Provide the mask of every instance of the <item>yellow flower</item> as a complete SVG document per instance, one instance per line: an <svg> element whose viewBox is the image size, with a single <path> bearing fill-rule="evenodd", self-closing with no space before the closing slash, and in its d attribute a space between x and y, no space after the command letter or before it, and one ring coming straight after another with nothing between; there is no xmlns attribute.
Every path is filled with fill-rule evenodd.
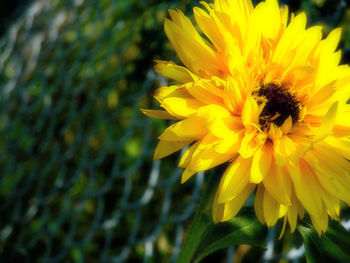
<svg viewBox="0 0 350 263"><path fill-rule="evenodd" d="M173 62L157 61L155 68L158 73L175 81L175 85L159 88L154 95L164 110L142 110L147 115L154 118L178 120L160 135L154 158L162 158L190 145L180 160L179 166L185 169L182 175L182 184L197 172L203 171L227 162L228 166L222 178L213 203L213 218L215 222L228 220L235 216L251 194L255 191L254 207L258 219L272 227L280 217L289 222L291 233L295 230L298 216L302 218L306 209L318 234L327 230L329 216L333 219L338 219L342 202L350 206L350 123L350 105L346 103L350 95L350 66L340 64L341 52L336 50L342 30L336 28L323 40L321 26L306 27L306 13L289 15L288 7L279 8L277 0L268 0L260 3L254 8L250 0L215 0L213 4L202 2L203 8L194 7L194 18L201 32L199 33L188 18L180 10L169 10L171 20L165 20L165 32L185 67L177 65Z"/></svg>

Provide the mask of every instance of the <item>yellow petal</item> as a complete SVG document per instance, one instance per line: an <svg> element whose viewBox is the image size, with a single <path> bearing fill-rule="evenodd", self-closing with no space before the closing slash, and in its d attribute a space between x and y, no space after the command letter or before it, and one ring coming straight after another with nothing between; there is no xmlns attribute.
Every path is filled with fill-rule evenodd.
<svg viewBox="0 0 350 263"><path fill-rule="evenodd" d="M289 13L289 9L287 5L284 6L284 7L280 9L281 13L281 20L284 27L286 27L288 22Z"/></svg>
<svg viewBox="0 0 350 263"><path fill-rule="evenodd" d="M211 168L231 160L235 157L236 153L234 152L226 152L221 154L215 151L215 147L219 142L218 138L217 138L210 133L208 133L200 142L197 148L193 153L191 163L189 164L192 170L199 171L203 171Z"/></svg>
<svg viewBox="0 0 350 263"><path fill-rule="evenodd" d="M191 143L194 140L189 140L187 141L180 141L176 142L166 141L159 141L159 142L155 150L154 156L154 160L160 159L165 157L183 148L187 145Z"/></svg>
<svg viewBox="0 0 350 263"><path fill-rule="evenodd" d="M349 137L350 135L350 127L348 126L338 125L334 125L333 132L333 136L340 137ZM342 113L338 114L338 115L342 115L340 114Z"/></svg>
<svg viewBox="0 0 350 263"><path fill-rule="evenodd" d="M208 129L212 134L219 138L233 138L233 140L239 135L239 131L243 129L243 126L239 118L233 118L235 117L231 118L217 118L215 119L209 124Z"/></svg>
<svg viewBox="0 0 350 263"><path fill-rule="evenodd" d="M264 216L267 226L273 226L277 221L279 217L279 211L280 207L278 203L272 197L267 190L264 192L263 203L263 208Z"/></svg>
<svg viewBox="0 0 350 263"><path fill-rule="evenodd" d="M227 202L232 199L236 197L244 188L248 184L249 180L249 173L251 165L251 159L243 159L242 157L238 157L226 170L221 180L218 190L219 195L218 196L218 203L222 203Z"/></svg>
<svg viewBox="0 0 350 263"><path fill-rule="evenodd" d="M254 208L256 215L258 219L262 224L265 223L264 211L263 210L263 206L264 190L265 192L263 184L258 184L258 185L254 200Z"/></svg>
<svg viewBox="0 0 350 263"><path fill-rule="evenodd" d="M197 148L200 143L200 141L199 141L195 143L190 147L188 148L182 156L178 166L182 168L185 168L190 162L192 158L193 154Z"/></svg>
<svg viewBox="0 0 350 263"><path fill-rule="evenodd" d="M225 221L229 220L235 216L246 202L248 198L251 194L257 185L253 184L247 184L238 195L234 198L225 203L224 204L223 214L221 219L219 220L221 221Z"/></svg>
<svg viewBox="0 0 350 263"><path fill-rule="evenodd" d="M316 111L319 110L320 106L322 107L324 103L331 99L336 90L336 85L335 87L336 81L332 81L332 82L322 88L315 93L312 98L308 106L308 114L311 114Z"/></svg>
<svg viewBox="0 0 350 263"><path fill-rule="evenodd" d="M169 13L173 21L166 19L164 26L165 32L181 60L186 66L188 68L196 74L203 76L203 73L207 72L207 74L216 75L221 76L224 66L215 54L214 50L203 40L196 30L191 22L181 11L169 10Z"/></svg>
<svg viewBox="0 0 350 263"><path fill-rule="evenodd" d="M171 79L172 79L181 83L185 83L194 81L198 80L198 76L191 72L186 68L181 66L176 65L175 63L171 62L156 60L155 71L159 74Z"/></svg>
<svg viewBox="0 0 350 263"><path fill-rule="evenodd" d="M339 42L341 34L341 29L337 28L330 33L327 38L321 41L316 52L319 63L319 67L316 78L316 85L321 87L327 84L335 79L337 72L336 66L339 64L341 56L341 52L334 52Z"/></svg>
<svg viewBox="0 0 350 263"><path fill-rule="evenodd" d="M284 122L280 128L281 130L284 134L288 134L289 133L291 129L293 124L292 119L291 115L290 117L289 115L288 117Z"/></svg>
<svg viewBox="0 0 350 263"><path fill-rule="evenodd" d="M206 12L203 9L196 7L193 10L195 20L198 25L202 31L209 39L214 45L216 47L222 50L224 49L223 37L219 31L217 25L212 17Z"/></svg>
<svg viewBox="0 0 350 263"><path fill-rule="evenodd" d="M283 136L278 140L274 141L274 153L276 160L276 164L281 167L285 166L288 159L291 159L291 156L297 152L297 147L296 142L295 142L288 136Z"/></svg>
<svg viewBox="0 0 350 263"><path fill-rule="evenodd" d="M321 127L319 128L319 132L318 132L313 140L313 143L316 143L322 140L328 136L332 131L337 114L338 102L335 102L330 108L327 113L323 120Z"/></svg>
<svg viewBox="0 0 350 263"><path fill-rule="evenodd" d="M284 217L281 231L279 236L278 239L279 240L283 237L285 230L287 221L287 217Z"/></svg>
<svg viewBox="0 0 350 263"><path fill-rule="evenodd" d="M273 123L271 123L270 128L268 134L268 138L270 139L274 142L278 141L282 136L283 134L282 130L276 125Z"/></svg>
<svg viewBox="0 0 350 263"><path fill-rule="evenodd" d="M325 164L322 160L318 160L315 156L311 154L307 154L304 158L308 163L314 170L318 181L323 188L330 193L349 204L350 204L350 196L348 193L350 190L350 176L345 172L340 173L340 172L330 170Z"/></svg>
<svg viewBox="0 0 350 263"><path fill-rule="evenodd" d="M289 55L294 55L288 59L290 59L289 64L285 64L287 67L283 76L282 75L282 80L284 77L294 73L295 81L298 82L308 79L309 82L312 81L315 76L315 66L309 65L311 63L308 63L314 51L322 38L322 26L314 26L305 30L305 34L301 34L303 37L302 42L296 43L299 47L293 46L297 48L294 53L292 50L289 53ZM286 59L282 60L286 63ZM304 75L308 73L310 75Z"/></svg>
<svg viewBox="0 0 350 263"><path fill-rule="evenodd" d="M172 120L176 120L179 119L171 115L167 112L162 110L155 110L141 109L141 112L149 117L153 118L162 119Z"/></svg>
<svg viewBox="0 0 350 263"><path fill-rule="evenodd" d="M326 39L322 41L322 44L327 52L334 52L336 49L339 43L341 37L342 31L342 29L340 28L336 28L330 32Z"/></svg>
<svg viewBox="0 0 350 263"><path fill-rule="evenodd" d="M272 152L271 147L269 144L265 144L265 145L257 150L254 155L253 158L251 170L250 182L258 184L259 183L264 179L270 169L272 158Z"/></svg>
<svg viewBox="0 0 350 263"><path fill-rule="evenodd" d="M288 206L281 204L279 206L279 213L278 218L284 217L287 213L288 209Z"/></svg>
<svg viewBox="0 0 350 263"><path fill-rule="evenodd" d="M245 98L247 94L248 90L245 85L249 85L242 75L238 75L234 78L232 77L228 78L226 84L225 82L224 90L224 94L223 99L227 108L232 112L235 113L240 113L244 105Z"/></svg>
<svg viewBox="0 0 350 263"><path fill-rule="evenodd" d="M298 211L298 201L294 193L292 193L291 200L291 206L288 207L287 216L290 227L290 232L292 233L295 231L296 227Z"/></svg>
<svg viewBox="0 0 350 263"><path fill-rule="evenodd" d="M218 196L218 192L216 192L213 203L212 210L212 216L214 223L216 223L221 222L224 214L225 204L226 203L218 203L217 200Z"/></svg>
<svg viewBox="0 0 350 263"><path fill-rule="evenodd" d="M310 152L311 153L317 158L322 165L321 167L325 169L326 170L332 171L331 174L335 174L336 175L336 179L341 181L344 186L349 187L350 187L350 177L348 172L350 171L350 162L344 158L342 154L340 154L331 147L330 147L326 144L321 144L316 146L314 151Z"/></svg>
<svg viewBox="0 0 350 263"><path fill-rule="evenodd" d="M191 177L197 172L193 170L189 167L187 167L184 171L181 178L181 183L184 183Z"/></svg>
<svg viewBox="0 0 350 263"><path fill-rule="evenodd" d="M262 32L263 37L269 39L275 39L280 30L281 22L280 11L279 6L277 0L267 0L264 2L260 2L255 8L255 10L261 12L261 18L260 23L256 24L256 26L258 26Z"/></svg>
<svg viewBox="0 0 350 263"><path fill-rule="evenodd" d="M204 105L202 103L195 99L189 98L171 97L167 97L162 101L161 106L162 107L167 110L170 114L179 118L185 118L189 116L194 113L196 113L199 108Z"/></svg>
<svg viewBox="0 0 350 263"><path fill-rule="evenodd" d="M177 122L166 129L159 137L160 140L169 141L184 141L193 139L200 139L204 137L207 133L207 129L205 127L205 123L199 118L195 116L190 116L190 117L181 121Z"/></svg>
<svg viewBox="0 0 350 263"><path fill-rule="evenodd" d="M321 192L323 203L328 213L332 219L339 219L340 203L339 199L333 195L322 188L321 187Z"/></svg>
<svg viewBox="0 0 350 263"><path fill-rule="evenodd" d="M294 165L290 163L287 165L289 173L293 182L294 187L296 195L298 199L306 210L312 215L316 217L321 216L322 212L322 200L320 194L319 196L320 187L308 165L302 160L299 165Z"/></svg>
<svg viewBox="0 0 350 263"><path fill-rule="evenodd" d="M246 133L241 142L241 145L239 150L239 154L244 158L251 158L259 148L262 144L264 144L266 140L266 136L263 134L259 134L255 131L254 131L250 133Z"/></svg>
<svg viewBox="0 0 350 263"><path fill-rule="evenodd" d="M292 186L290 180L289 175L285 173L282 169L284 169L273 164L269 172L265 177L263 181L265 188L269 193L278 203L283 204L287 206L291 205L290 197L291 195L292 190Z"/></svg>
<svg viewBox="0 0 350 263"><path fill-rule="evenodd" d="M289 58L288 53L294 50L301 45L304 38L305 33L306 21L307 21L305 13L300 13L293 19L291 21L278 43L273 56L273 62L282 63L287 66L291 63L285 58Z"/></svg>
<svg viewBox="0 0 350 263"><path fill-rule="evenodd" d="M253 98L249 97L248 97L245 102L242 112L241 116L243 124L247 129L251 129L252 124L258 125L259 121L258 118L260 114L259 109L257 103Z"/></svg>
<svg viewBox="0 0 350 263"><path fill-rule="evenodd" d="M203 81L199 81L194 83L189 83L189 84L185 86L188 92L195 98L205 104L212 104L223 105L223 101L222 98L216 95L219 92L212 92L213 89L218 89L215 87L209 87L213 85L211 83L207 83Z"/></svg>
<svg viewBox="0 0 350 263"><path fill-rule="evenodd" d="M331 136L330 136L326 138L325 141L332 149L334 151L341 155L345 158L349 160L350 160L350 150L349 152L350 146L350 137L346 138L338 138Z"/></svg>
<svg viewBox="0 0 350 263"><path fill-rule="evenodd" d="M167 97L173 97L188 98L192 98L190 94L184 89L182 85L174 85L170 86L164 86L159 88L155 91L154 98L158 100L160 103Z"/></svg>
<svg viewBox="0 0 350 263"><path fill-rule="evenodd" d="M233 157L237 154L234 152L223 153L221 154L217 152L216 152L214 147L209 147L205 149L198 152L193 158L190 164L191 168L192 169L196 171L204 171L229 161L233 159Z"/></svg>
<svg viewBox="0 0 350 263"><path fill-rule="evenodd" d="M318 233L319 236L321 236L321 234L326 232L328 225L328 215L325 207L323 207L323 211L320 216L316 216L310 215L311 220L314 227Z"/></svg>
<svg viewBox="0 0 350 263"><path fill-rule="evenodd" d="M223 154L231 152L232 153L237 153L239 149L240 145L240 142L242 138L242 132L239 133L232 137L224 139L219 141L214 147L215 152L220 153L218 154Z"/></svg>
<svg viewBox="0 0 350 263"><path fill-rule="evenodd" d="M243 52L244 57L247 61L249 63L253 63L258 61L262 59L261 37L262 33L260 27L255 26L259 23L262 15L258 10L254 9L252 13L248 22L248 29L245 38L245 44Z"/></svg>
<svg viewBox="0 0 350 263"><path fill-rule="evenodd" d="M206 105L199 108L197 114L198 118L199 117L207 123L209 124L211 122L215 119L218 118L230 118L231 116L230 112L225 108L218 105L212 104L208 105Z"/></svg>

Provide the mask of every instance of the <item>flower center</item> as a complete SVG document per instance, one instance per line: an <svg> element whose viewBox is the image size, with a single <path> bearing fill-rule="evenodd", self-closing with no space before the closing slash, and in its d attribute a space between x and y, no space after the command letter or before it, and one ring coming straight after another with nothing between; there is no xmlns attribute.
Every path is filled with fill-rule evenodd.
<svg viewBox="0 0 350 263"><path fill-rule="evenodd" d="M273 123L277 125L277 126L281 126L288 117L291 116L293 124L299 120L300 114L301 103L294 95L290 93L288 89L274 83L270 83L261 86L260 89L252 93L257 99L258 103L262 104L261 99L265 100L265 105L259 117L259 123L264 131L270 129L270 124Z"/></svg>

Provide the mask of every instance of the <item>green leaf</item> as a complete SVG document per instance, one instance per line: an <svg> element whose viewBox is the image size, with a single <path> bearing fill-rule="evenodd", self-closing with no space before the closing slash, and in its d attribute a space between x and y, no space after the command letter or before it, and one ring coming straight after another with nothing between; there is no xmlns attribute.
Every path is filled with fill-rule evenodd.
<svg viewBox="0 0 350 263"><path fill-rule="evenodd" d="M190 262L204 233L210 228L211 224L210 220L209 220L208 216L207 216L203 214L198 217L195 217L195 219L192 224L189 230L186 238L182 246L177 262L181 263L186 262Z"/></svg>
<svg viewBox="0 0 350 263"><path fill-rule="evenodd" d="M304 226L300 225L298 229L302 236L304 241L306 258L308 263L337 262L350 262L350 233L345 229L337 222L331 222L329 226L328 231L320 237L318 235L314 229L311 225Z"/></svg>
<svg viewBox="0 0 350 263"><path fill-rule="evenodd" d="M216 251L235 245L245 244L257 247L264 249L265 239L264 231L266 228L251 215L242 215L235 218L227 222L221 223L214 225L207 231L199 245L196 251L195 256L195 262L201 262L199 261Z"/></svg>
<svg viewBox="0 0 350 263"><path fill-rule="evenodd" d="M198 206L193 220L183 244L177 261L178 263L197 262L214 252L221 249L229 247L233 245L246 244L259 247L263 247L265 240L263 230L267 229L257 221L253 212L241 212L240 215L229 221L224 223L214 224L211 215L212 204L217 185L215 182L216 177L212 176L205 189L199 205Z"/></svg>
<svg viewBox="0 0 350 263"><path fill-rule="evenodd" d="M209 230L213 224L210 216L211 206L214 196L215 192L216 184L212 176L209 183L207 184L200 202L197 208L191 225L188 231L187 237L185 239L182 245L180 253L176 262L181 263L190 262L205 232Z"/></svg>

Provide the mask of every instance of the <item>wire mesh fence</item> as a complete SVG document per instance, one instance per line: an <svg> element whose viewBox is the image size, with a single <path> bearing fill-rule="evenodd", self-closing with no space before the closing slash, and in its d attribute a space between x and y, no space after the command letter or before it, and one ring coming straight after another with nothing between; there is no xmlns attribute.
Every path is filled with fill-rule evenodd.
<svg viewBox="0 0 350 263"><path fill-rule="evenodd" d="M134 9L137 1L34 1L25 12L20 20L11 27L1 43L0 62L2 66L1 81L1 187L1 259L13 262L61 262L71 259L77 262L121 262L126 259L152 257L157 243L165 258L179 250L183 226L182 222L190 216L199 193L201 177L187 188L188 198L176 209L173 204L178 190L174 182L178 181L179 171L165 167L166 163L152 162L152 151L157 128L138 111L141 105L148 106L151 89L160 81L151 70L151 59L140 56L139 41L150 41L148 34L153 29L143 32L143 22L154 12L165 14L166 8L153 9L149 13ZM135 22L125 17L132 11L144 17ZM164 227L169 234L161 236Z"/></svg>
<svg viewBox="0 0 350 263"><path fill-rule="evenodd" d="M185 229L199 198L204 175L200 174L184 185L179 185L180 170L174 168L177 156L168 158L164 161L152 161L152 156L157 137L166 125L163 121L152 121L142 116L139 109L153 107L152 93L156 87L166 84L166 80L156 75L152 70L153 58L171 59L174 55L165 39L162 24L169 8L189 9L194 4L189 1L83 0L36 0L29 4L19 19L9 27L0 42L0 173L0 262L174 262L179 251ZM350 24L350 15L344 1L333 1L338 3L335 8L336 12L323 19L331 27L344 23ZM311 12L324 12L317 5L307 6L310 1L301 1L300 5ZM344 46L349 48L350 34L345 34ZM233 248L228 251L228 260L233 258ZM316 13L314 21L318 22Z"/></svg>

